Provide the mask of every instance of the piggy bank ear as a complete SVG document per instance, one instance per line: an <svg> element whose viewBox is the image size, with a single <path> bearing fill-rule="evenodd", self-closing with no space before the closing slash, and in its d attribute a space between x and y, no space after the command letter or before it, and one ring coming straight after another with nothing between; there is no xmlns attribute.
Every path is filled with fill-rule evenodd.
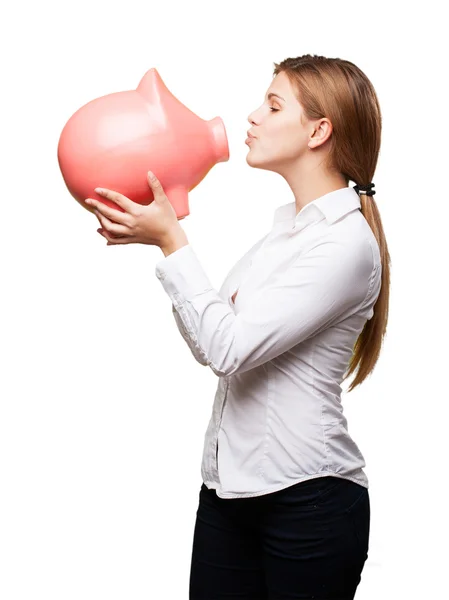
<svg viewBox="0 0 449 600"><path fill-rule="evenodd" d="M150 104L158 104L158 98L167 95L171 95L168 89L163 82L156 68L151 68L143 77L136 89Z"/></svg>

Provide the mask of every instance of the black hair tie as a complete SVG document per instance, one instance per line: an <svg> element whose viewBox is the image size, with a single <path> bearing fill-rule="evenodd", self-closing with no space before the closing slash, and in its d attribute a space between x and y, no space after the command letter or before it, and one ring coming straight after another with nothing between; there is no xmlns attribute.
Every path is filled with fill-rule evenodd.
<svg viewBox="0 0 449 600"><path fill-rule="evenodd" d="M376 192L377 191L373 190L375 184L374 183L370 183L364 186L362 185L357 185L353 186L353 189L360 195L361 193L366 195L369 196L373 196Z"/></svg>

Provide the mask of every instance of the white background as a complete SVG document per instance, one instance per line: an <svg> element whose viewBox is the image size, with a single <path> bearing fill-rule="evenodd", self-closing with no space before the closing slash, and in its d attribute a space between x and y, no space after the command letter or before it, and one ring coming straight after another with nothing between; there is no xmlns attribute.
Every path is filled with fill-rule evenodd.
<svg viewBox="0 0 449 600"><path fill-rule="evenodd" d="M211 412L218 377L196 362L176 327L170 301L155 274L155 263L164 257L159 247L136 244L107 247L95 216L84 210L67 191L57 161L57 144L64 124L76 110L91 100L113 92L135 89L148 68L156 67L169 90L202 119L223 118L229 138L230 161L217 164L189 195L191 213L181 224L216 289L239 257L270 228L274 209L294 199L284 180L275 174L246 165L248 115L261 104L271 82L274 62L308 53L348 59L358 65L374 83L383 113L382 146L374 182L392 260L390 313L387 337L376 370L364 384L342 398L350 432L365 456L372 511L370 549L356 600L447 598L447 421L448 383L447 314L448 150L447 35L440 3L270 2L107 2L79 0L73 3L27 2L2 10L1 131L2 210L1 227L0 592L1 600L96 600L187 599L193 531L201 481L200 468L204 436Z"/></svg>

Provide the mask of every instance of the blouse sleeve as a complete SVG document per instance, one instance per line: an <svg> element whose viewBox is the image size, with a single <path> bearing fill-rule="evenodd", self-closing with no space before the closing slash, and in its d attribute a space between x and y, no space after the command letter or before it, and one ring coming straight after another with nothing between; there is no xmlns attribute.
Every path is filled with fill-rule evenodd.
<svg viewBox="0 0 449 600"><path fill-rule="evenodd" d="M376 269L371 250L357 252L347 244L327 238L321 238L309 249L298 256L287 270L271 280L252 295L250 302L237 314L212 286L190 244L184 246L157 263L156 273L184 326L185 339L201 364L207 364L217 376L222 377L244 372L264 364L364 306L368 299Z"/></svg>
<svg viewBox="0 0 449 600"><path fill-rule="evenodd" d="M174 305L172 303L172 311L175 321L180 332L183 338L189 347L194 357L201 365L206 366L208 365L207 358L206 356L196 342L194 335L192 335L186 327L183 321L177 311Z"/></svg>

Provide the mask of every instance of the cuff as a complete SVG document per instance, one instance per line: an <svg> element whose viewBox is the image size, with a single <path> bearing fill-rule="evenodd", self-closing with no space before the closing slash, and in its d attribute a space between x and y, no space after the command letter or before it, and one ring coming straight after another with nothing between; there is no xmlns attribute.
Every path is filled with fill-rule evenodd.
<svg viewBox="0 0 449 600"><path fill-rule="evenodd" d="M213 288L194 251L190 244L186 244L166 257L156 263L155 273L167 293L171 299L175 307L183 304L186 300L190 301L196 296L212 289Z"/></svg>

